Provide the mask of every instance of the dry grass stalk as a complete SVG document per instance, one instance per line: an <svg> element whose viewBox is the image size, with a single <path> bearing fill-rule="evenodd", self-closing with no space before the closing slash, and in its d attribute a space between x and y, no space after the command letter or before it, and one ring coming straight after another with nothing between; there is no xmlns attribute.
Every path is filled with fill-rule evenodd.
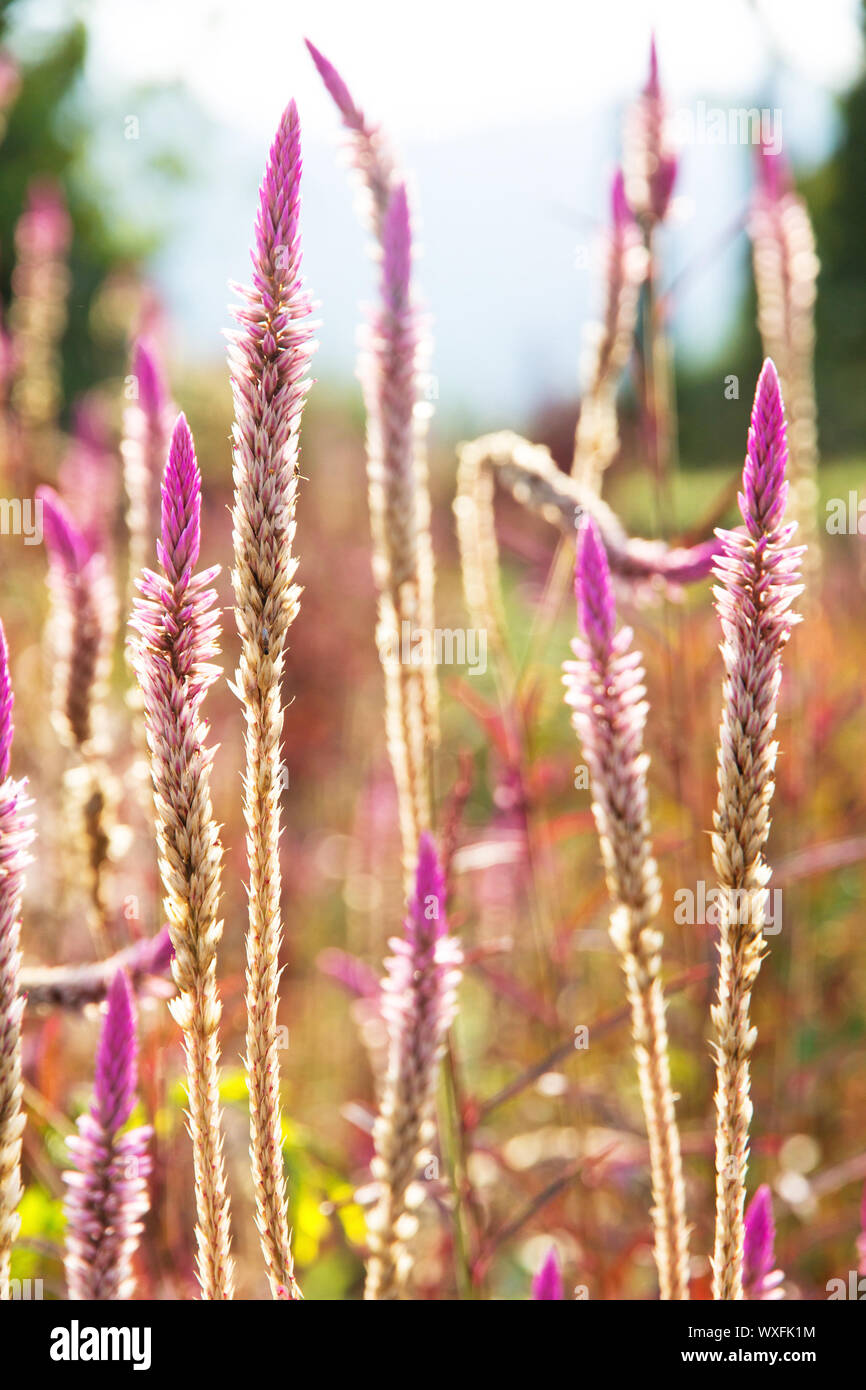
<svg viewBox="0 0 866 1390"><path fill-rule="evenodd" d="M499 557L492 509L497 481L521 504L570 537L584 514L591 516L598 527L612 571L622 579L679 585L706 577L719 544L714 540L686 548L667 548L664 543L629 537L613 510L590 487L560 471L546 447L536 445L511 432L502 431L459 446L457 493L454 503L466 603L473 624L487 629L491 641L501 649L505 644L505 631L499 575Z"/></svg>
<svg viewBox="0 0 866 1390"><path fill-rule="evenodd" d="M587 487L600 492L604 472L615 458L619 444L616 405L616 392L619 378L630 358L636 325L640 288L646 273L647 257L641 234L625 199L622 173L618 172L614 180L612 194L612 223L605 250L604 303L602 318L596 328L590 352L576 433L572 474Z"/></svg>
<svg viewBox="0 0 866 1390"><path fill-rule="evenodd" d="M99 1003L104 999L113 979L119 971L126 972L135 990L159 992L163 988L170 990L171 986L160 978L168 974L171 964L172 948L168 929L164 926L155 936L141 939L104 960L77 965L43 966L25 966L20 970L19 987L30 1008L58 1008L78 1011L88 1004Z"/></svg>

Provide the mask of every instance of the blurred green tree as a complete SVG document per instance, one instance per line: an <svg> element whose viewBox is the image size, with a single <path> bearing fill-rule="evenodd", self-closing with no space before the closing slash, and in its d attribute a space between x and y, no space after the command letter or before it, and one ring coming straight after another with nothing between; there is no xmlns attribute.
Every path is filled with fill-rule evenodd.
<svg viewBox="0 0 866 1390"><path fill-rule="evenodd" d="M7 116L6 131L0 151L0 298L8 305L15 257L14 228L26 201L27 188L33 179L42 177L56 180L63 190L73 223L73 239L69 262L72 284L68 307L69 319L63 342L64 400L68 403L99 380L118 370L116 347L91 331L91 310L97 293L109 274L120 266L137 267L156 244L154 232L136 230L114 216L110 191L100 187L88 159L93 133L83 76L87 50L86 26L77 21L45 43L36 43L26 29L26 14L19 21L17 0L0 0L0 45L9 46L20 66L21 88Z"/></svg>

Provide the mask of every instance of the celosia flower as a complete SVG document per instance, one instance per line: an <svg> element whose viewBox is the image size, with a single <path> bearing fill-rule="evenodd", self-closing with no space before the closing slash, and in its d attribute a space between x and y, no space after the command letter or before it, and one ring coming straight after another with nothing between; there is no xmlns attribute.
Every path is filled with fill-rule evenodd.
<svg viewBox="0 0 866 1390"><path fill-rule="evenodd" d="M65 1263L69 1295L72 1300L113 1300L129 1298L133 1292L132 1260L142 1228L141 1219L148 1209L147 1179L152 1168L147 1146L152 1132L149 1125L121 1133L133 1109L137 1086L137 1048L134 1000L126 974L119 970L109 990L106 1013L97 1052L94 1095L90 1110L78 1120L78 1136L69 1139L67 1146L76 1169L65 1173L67 1230Z"/></svg>
<svg viewBox="0 0 866 1390"><path fill-rule="evenodd" d="M54 672L53 716L59 736L66 746L86 751L100 730L96 714L107 680L116 616L114 591L103 554L93 548L66 505L52 488L45 486L37 489L36 496L41 503L43 535L50 563L49 582L52 603L50 635Z"/></svg>
<svg viewBox="0 0 866 1390"><path fill-rule="evenodd" d="M392 938L381 1004L389 1040L387 1068L379 1112L374 1127L375 1157L371 1169L379 1184L380 1198L368 1222L371 1250L365 1295L368 1299L400 1298L412 1263L407 1243L414 1220L406 1211L406 1192L416 1173L424 1147L432 1136L431 1109L447 1031L455 1017L462 956L457 941L449 936L445 912L445 887L432 838L424 833L419 842L414 895L410 901L402 938Z"/></svg>
<svg viewBox="0 0 866 1390"><path fill-rule="evenodd" d="M590 774L594 814L613 908L609 933L620 954L632 1016L632 1031L651 1159L656 1258L662 1299L682 1300L689 1297L688 1233L679 1136L675 1118L660 972L661 933L652 925L660 909L660 883L650 841L646 776L649 759L643 749L643 735L648 709L640 653L631 649L632 633L628 627L617 632L614 597L605 547L593 519L585 517L579 533L575 585L584 640L572 643L576 661L564 663L566 695Z"/></svg>
<svg viewBox="0 0 866 1390"><path fill-rule="evenodd" d="M110 669L117 610L114 586L103 552L94 548L92 526L89 535L73 517L65 502L49 486L36 489L42 512L43 535L49 558L48 580L51 603L48 638L53 668L52 717L60 741L77 755L78 765L68 767L63 786L68 799L63 817L81 829L70 845L79 858L74 870L76 878L83 866L87 876L88 922L99 954L106 957L111 947L111 912L106 883L109 872L114 793L105 760L107 724L101 713Z"/></svg>
<svg viewBox="0 0 866 1390"><path fill-rule="evenodd" d="M784 1296L779 1286L784 1280L784 1274L775 1267L775 1225L773 1215L771 1190L768 1185L763 1184L756 1191L746 1210L744 1220L743 1261L743 1290L745 1298L751 1300L774 1300Z"/></svg>
<svg viewBox="0 0 866 1390"><path fill-rule="evenodd" d="M345 82L332 64L309 40L304 40L326 88L338 108L344 125L351 139L351 157L369 197L369 219L378 238L395 179L394 161L380 128L370 123L352 97Z"/></svg>
<svg viewBox="0 0 866 1390"><path fill-rule="evenodd" d="M378 129L369 124L349 93L346 84L326 58L308 41L308 48L351 136L353 161L369 197L369 213L381 266L379 305L368 334L359 368L367 414L367 455L374 575L380 595L376 641L385 676L386 736L398 794L405 881L410 890L419 834L431 825L430 754L438 742L438 687L435 663L426 657L421 664L404 664L392 656L404 630L434 631L434 567L430 522L430 502L422 426L417 409L419 375L429 353L429 338L422 330L411 293L412 245L411 219L406 189Z"/></svg>
<svg viewBox="0 0 866 1390"><path fill-rule="evenodd" d="M173 947L173 974L180 995L169 1007L184 1033L190 1130L194 1150L199 1282L205 1299L232 1298L233 1266L230 1251L230 1212L227 1194L219 1090L219 997L216 982L216 954L223 927L217 917L220 893L221 848L210 796L211 750L205 744L206 727L199 712L204 695L220 671L210 660L217 653L218 613L212 610L216 593L208 587L217 570L195 574L200 545L200 476L188 425L181 414L173 432L163 486L161 537L156 546L162 573L145 570L132 617L131 657L142 689L157 820L159 863Z"/></svg>
<svg viewBox="0 0 866 1390"><path fill-rule="evenodd" d="M860 1211L860 1223L861 1229L857 1239L857 1247L859 1264L858 1265L860 1275L866 1275L866 1185L864 1185Z"/></svg>
<svg viewBox="0 0 866 1390"><path fill-rule="evenodd" d="M419 325L411 294L411 222L405 186L395 185L382 224L382 259L379 307L371 325L360 367L367 417L368 496L373 547L373 571L380 597L376 638L385 677L386 735L397 787L405 874L411 881L419 835L431 825L431 811L428 769L430 751L436 740L436 671L429 656L424 666L400 661L398 635L407 629L432 631L432 554L429 530L429 497L416 417Z"/></svg>
<svg viewBox="0 0 866 1390"><path fill-rule="evenodd" d="M107 555L110 549L115 516L117 466L115 452L109 436L103 407L98 397L85 398L74 407L72 438L61 463L58 478L61 494L65 499L90 551Z"/></svg>
<svg viewBox="0 0 866 1390"><path fill-rule="evenodd" d="M139 674L152 697L154 714L160 705L171 711L170 690L182 685L185 715L196 716L206 691L221 672L210 660L218 651L219 614L214 610L215 592L208 588L218 572L218 565L195 575L200 547L200 477L193 442L184 414L179 415L173 432L162 488L162 526L156 548L162 574L146 569L139 582L141 597L136 603L132 623L140 638L134 646Z"/></svg>
<svg viewBox="0 0 866 1390"><path fill-rule="evenodd" d="M296 1297L283 1163L278 1023L281 923L280 807L283 711L281 685L289 629L299 610L300 590L293 582L298 563L293 553L301 416L309 386L309 358L315 347L310 301L301 272L302 252L299 222L302 161L298 112L293 101L286 109L269 153L259 196L251 288L241 289L242 307L233 311L240 328L230 335L230 368L235 410L233 527L235 612L242 652L233 688L242 701L246 725L244 801L249 866L247 960L247 1070L250 1095L251 1149L259 1233L273 1296L283 1287Z"/></svg>
<svg viewBox="0 0 866 1390"><path fill-rule="evenodd" d="M624 135L624 160L625 194L636 216L650 227L663 221L669 208L677 173L677 158L668 143L665 130L665 104L661 88L656 47L654 36L651 41L649 76L641 95L629 112Z"/></svg>
<svg viewBox="0 0 866 1390"><path fill-rule="evenodd" d="M19 1227L17 1210L22 1194L20 1159L25 1119L22 1110L21 1035L24 1002L19 985L21 966L20 937L20 913L25 869L30 860L29 849L34 836L31 804L24 781L14 781L9 775L13 725L12 718L13 702L5 634L0 623L0 1298L4 1297L9 1280L11 1248Z"/></svg>
<svg viewBox="0 0 866 1390"><path fill-rule="evenodd" d="M542 1265L532 1280L532 1299L539 1301L564 1299L564 1289L558 1254L555 1247L551 1247Z"/></svg>
<svg viewBox="0 0 866 1390"><path fill-rule="evenodd" d="M720 916L720 966L718 1000L712 1012L717 1031L716 1236L713 1264L715 1298L727 1301L742 1298L743 1216L751 1112L749 1057L756 1036L749 1019L749 1002L763 956L764 895L771 872L764 859L778 745L774 738L782 652L798 619L790 610L802 587L797 581L803 549L790 544L796 525L783 523L788 487L785 477L787 457L784 410L775 366L768 358L760 374L753 406L739 503L745 530L717 533L723 545L714 570L720 582L714 591L723 634L724 688L718 759L719 794L714 818L713 861L724 896Z"/></svg>
<svg viewBox="0 0 866 1390"><path fill-rule="evenodd" d="M374 569L379 586L396 596L402 584L412 580L417 570L416 482L415 473L415 358L418 342L418 325L410 298L411 246L410 215L405 187L401 183L393 193L384 219L380 307L369 334L367 353L362 362L361 376L366 401L371 523L374 543Z"/></svg>
<svg viewBox="0 0 866 1390"><path fill-rule="evenodd" d="M134 581L151 555L154 535L158 534L160 523L162 477L171 431L173 418L154 347L144 339L139 339L133 347L131 372L137 390L125 408L123 420L123 437L120 445L128 504L127 521L129 532L129 571Z"/></svg>

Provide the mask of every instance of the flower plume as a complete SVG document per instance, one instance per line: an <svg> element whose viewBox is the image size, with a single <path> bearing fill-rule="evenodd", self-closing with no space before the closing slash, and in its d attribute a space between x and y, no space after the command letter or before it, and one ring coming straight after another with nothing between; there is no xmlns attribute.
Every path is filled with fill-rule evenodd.
<svg viewBox="0 0 866 1390"><path fill-rule="evenodd" d="M536 1301L560 1301L564 1299L564 1290L561 1270L558 1255L555 1247L551 1247L545 1259L532 1281L532 1298Z"/></svg>
<svg viewBox="0 0 866 1390"><path fill-rule="evenodd" d="M667 140L665 129L666 110L660 79L656 45L654 35L651 40L648 78L640 96L629 111L624 134L624 160L625 194L636 216L649 228L664 221L670 204L677 173L678 161Z"/></svg>
<svg viewBox="0 0 866 1390"><path fill-rule="evenodd" d="M239 328L230 335L229 357L235 412L234 431L233 583L242 654L233 686L244 706L246 763L244 797L249 873L248 899L246 1064L250 1098L251 1149L259 1234L273 1297L282 1289L296 1298L283 1164L278 1025L281 921L280 808L283 708L281 687L289 629L299 610L300 590L293 582L298 563L293 553L301 415L309 386L309 359L314 347L310 300L302 278L299 218L302 163L297 110L293 101L286 109L270 151L260 191L252 260L252 286L239 291L242 306L233 311Z"/></svg>
<svg viewBox="0 0 866 1390"><path fill-rule="evenodd" d="M334 101L349 137L351 159L360 177L367 201L365 214L378 239L396 174L394 160L380 129L369 122L363 112L353 99L347 85L333 64L307 38L306 45L327 91Z"/></svg>
<svg viewBox="0 0 866 1390"><path fill-rule="evenodd" d="M445 887L433 839L424 833L418 848L414 893L408 905L403 937L390 940L391 952L383 985L382 1010L388 1033L388 1060L380 1107L374 1128L375 1156L371 1170L379 1185L380 1197L368 1221L370 1253L365 1294L366 1299L396 1299L404 1295L412 1260L407 1244L415 1219L407 1212L407 1190L416 1175L423 1151L433 1134L430 1116L446 1034L455 1016L462 957L456 940L449 935L445 912Z"/></svg>
<svg viewBox="0 0 866 1390"><path fill-rule="evenodd" d="M718 533L723 546L714 568L719 582L714 591L723 635L722 654L725 672L718 756L718 795L712 841L714 867L723 893L719 926L720 967L717 1002L712 1011L718 1039L716 1047L716 1235L713 1261L715 1297L726 1301L743 1298L744 1205L751 1113L749 1056L756 1037L749 1020L750 999L764 952L763 929L766 886L771 875L764 856L778 747L775 736L782 652L798 619L790 607L800 591L798 568L804 549L790 544L797 525L783 522L788 489L785 473L787 454L784 408L775 366L769 358L764 364L757 385L751 417L739 504L745 529Z"/></svg>
<svg viewBox="0 0 866 1390"><path fill-rule="evenodd" d="M49 585L51 600L50 637L54 670L53 716L58 733L65 746L87 753L96 735L99 723L97 712L105 692L116 614L113 589L103 554L93 549L62 499L51 487L38 487L36 495L42 506L43 534L49 560Z"/></svg>
<svg viewBox="0 0 866 1390"><path fill-rule="evenodd" d="M631 1012L633 1039L650 1149L656 1258L662 1299L684 1300L689 1296L688 1233L679 1136L675 1116L660 970L661 934L653 925L661 906L659 878L650 840L646 775L649 760L642 747L647 710L640 653L631 649L632 633L627 627L615 632L616 615L606 550L594 520L585 516L579 534L576 567L576 597L585 639L573 641L575 660L564 663L565 695L590 773L594 814L613 909L609 933L620 955Z"/></svg>
<svg viewBox="0 0 866 1390"><path fill-rule="evenodd" d="M437 739L436 673L429 658L425 666L403 663L397 654L405 623L432 632L432 553L429 528L430 509L426 470L421 451L416 411L420 331L410 289L412 246L410 212L405 186L398 182L391 193L382 226L382 259L379 309L371 325L360 370L367 415L368 494L373 548L373 570L379 593L377 642L385 678L387 742L398 791L404 870L410 883L420 833L430 827L432 813L428 769L429 752Z"/></svg>
<svg viewBox="0 0 866 1390"><path fill-rule="evenodd" d="M410 891L420 833L431 826L430 754L438 742L438 683L434 661L408 667L394 655L404 630L434 630L434 565L430 523L430 499L422 430L417 409L421 368L430 350L412 297L412 226L407 188L378 129L368 123L332 64L307 40L311 55L350 135L352 159L368 198L366 217L376 236L376 255L380 265L379 304L368 329L359 368L367 416L367 466L374 576L379 593L377 644L385 678L386 738L398 793L405 885Z"/></svg>
<svg viewBox="0 0 866 1390"><path fill-rule="evenodd" d="M779 1286L785 1277L781 1271L774 1269L775 1259L775 1226L773 1214L771 1190L768 1185L763 1184L756 1191L745 1212L743 1252L743 1279L744 1297L751 1300L771 1300L783 1297Z"/></svg>
<svg viewBox="0 0 866 1390"><path fill-rule="evenodd" d="M210 660L218 651L218 613L213 610L215 595L209 586L217 570L194 573L200 546L200 476L191 435L182 414L174 427L162 489L161 534L156 548L161 571L144 570L131 621L130 655L142 690L156 812L159 864L174 955L172 969L179 996L169 1007L184 1034L190 1130L194 1153L199 1282L205 1299L227 1299L233 1296L233 1264L230 1251L230 1213L226 1182L219 1089L219 1024L221 1009L216 980L216 954L223 927L217 916L220 893L221 848L210 797L210 770L213 753L205 744L206 726L199 712L205 693L220 671Z"/></svg>
<svg viewBox="0 0 866 1390"><path fill-rule="evenodd" d="M161 508L161 482L171 429L170 408L155 347L146 339L141 337L132 348L131 373L136 389L124 412L121 451L127 500L127 521L129 533L129 569L132 585L152 552L153 538L159 531Z"/></svg>
<svg viewBox="0 0 866 1390"><path fill-rule="evenodd" d="M9 775L13 725L13 701L5 633L0 623L0 811L0 1299L8 1295L11 1249L19 1227L18 1206L23 1194L20 1163L23 1132L21 1038L24 999L20 990L21 959L20 942L20 917L25 868L30 861L29 849L34 837L32 807L24 781L14 781Z"/></svg>
<svg viewBox="0 0 866 1390"><path fill-rule="evenodd" d="M67 1142L75 1170L63 1174L66 1187L66 1271L70 1300L114 1300L130 1298L133 1288L131 1265L141 1229L141 1218L149 1208L146 1180L152 1168L147 1146L152 1132L148 1125L120 1134L133 1109L137 1085L137 1048L135 1006L129 982L124 972L118 970L108 992L106 1013L97 1050L94 1094L90 1111L78 1120L78 1135Z"/></svg>

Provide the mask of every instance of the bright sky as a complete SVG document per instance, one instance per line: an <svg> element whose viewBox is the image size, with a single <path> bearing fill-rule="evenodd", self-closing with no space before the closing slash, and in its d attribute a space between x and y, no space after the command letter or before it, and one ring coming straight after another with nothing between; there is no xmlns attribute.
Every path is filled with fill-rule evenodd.
<svg viewBox="0 0 866 1390"><path fill-rule="evenodd" d="M118 112L136 112L135 93L140 84L179 85L186 93L154 132L160 145L175 145L195 173L186 186L166 191L153 206L168 226L154 274L191 351L210 357L221 355L227 281L244 276L257 180L278 119L290 96L297 99L304 131L304 264L323 306L319 371L352 378L360 297L369 293L370 275L344 172L333 159L339 122L303 44L305 34L334 62L371 118L382 123L411 171L421 210L420 292L433 311L441 407L466 402L492 412L527 409L535 400L575 391L582 328L597 301L596 277L576 268L576 255L605 211L623 108L645 82L650 29L655 28L665 92L672 112L692 112L697 103L781 107L785 150L803 167L824 158L833 132L831 94L851 84L862 60L857 0L433 0L22 0L26 30L59 31L78 13L87 21L90 40L86 78L103 178L125 215L134 220L151 211L140 161L151 149L124 145ZM747 199L750 164L744 149L692 149L684 151L677 222L665 266L672 275L696 255L705 257ZM736 315L747 260L742 245L708 263L677 302L676 328L683 351L711 358Z"/></svg>
<svg viewBox="0 0 866 1390"><path fill-rule="evenodd" d="M254 135L269 134L289 95L297 97L310 135L333 129L334 118L302 46L306 34L349 76L352 85L399 140L425 138L573 115L632 93L645 72L648 27L655 26L665 82L675 98L699 92L755 92L765 72L769 43L797 76L820 86L843 87L856 71L860 50L856 0L725 0L724 5L698 0L505 0L307 0L122 0L32 0L31 9L47 26L76 8L89 19L92 34L91 71L100 83L182 80L211 114Z"/></svg>

